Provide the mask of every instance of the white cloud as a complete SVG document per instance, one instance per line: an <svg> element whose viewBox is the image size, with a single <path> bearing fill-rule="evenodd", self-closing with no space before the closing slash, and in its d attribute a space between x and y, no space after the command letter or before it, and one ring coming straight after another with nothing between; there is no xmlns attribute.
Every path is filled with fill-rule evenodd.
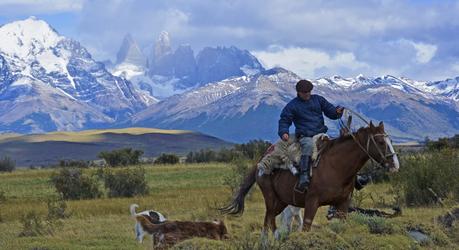
<svg viewBox="0 0 459 250"><path fill-rule="evenodd" d="M268 68L279 66L285 68L294 72L302 77L309 78L315 78L324 76L322 75L317 75L326 72L330 75L339 74L343 74L350 71L352 72L362 70L369 67L366 63L357 61L353 53L347 52L338 52L333 55L331 55L325 52L307 48L293 47L289 48L285 48L278 46L271 46L268 51L257 51L251 52Z"/></svg>
<svg viewBox="0 0 459 250"><path fill-rule="evenodd" d="M27 0L2 0L0 3L0 15L8 16L13 15L32 15L45 14L65 12L76 12L80 11L83 7L85 0Z"/></svg>
<svg viewBox="0 0 459 250"><path fill-rule="evenodd" d="M413 47L416 49L416 57L418 62L424 64L424 63L428 63L435 55L437 50L437 46L429 44L422 43L418 43L412 42Z"/></svg>

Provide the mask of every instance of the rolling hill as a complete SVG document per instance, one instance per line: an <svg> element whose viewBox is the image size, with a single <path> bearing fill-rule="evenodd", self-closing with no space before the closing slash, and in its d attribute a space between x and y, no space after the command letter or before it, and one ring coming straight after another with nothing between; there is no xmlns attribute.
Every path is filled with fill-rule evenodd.
<svg viewBox="0 0 459 250"><path fill-rule="evenodd" d="M154 157L164 153L171 153L183 155L189 152L207 148L218 149L224 147L231 146L231 143L219 139L215 137L200 133L183 130L164 130L148 128L127 128L125 129L97 130L89 130L77 132L55 132L43 134L32 134L28 135L10 134L3 136L0 135L0 156L8 156L15 160L18 167L37 166L55 164L62 160L96 160L99 152L123 148L129 148L144 150L144 157Z"/></svg>

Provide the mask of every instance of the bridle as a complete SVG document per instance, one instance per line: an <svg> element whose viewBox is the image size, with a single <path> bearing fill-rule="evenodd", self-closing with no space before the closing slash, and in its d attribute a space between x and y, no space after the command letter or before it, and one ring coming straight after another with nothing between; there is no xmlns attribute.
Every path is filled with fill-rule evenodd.
<svg viewBox="0 0 459 250"><path fill-rule="evenodd" d="M387 149L390 145L387 145L386 137L389 141L390 140L388 134L384 133L373 134L369 133L366 143L366 147L365 147L361 144L359 139L351 132L351 128L347 125L344 122L340 117L339 124L348 131L349 131L349 134L360 148L361 148L370 159L372 162L376 162L377 163L381 166L383 166L385 159L386 161L389 157L393 157L396 153L392 153L392 152L387 153ZM378 153L381 158L381 162L377 161L370 153L370 143L371 141L374 145ZM384 139L386 146L384 152L382 152L375 139L375 137L384 137ZM358 117L368 125L370 126L370 123L369 123L359 114L347 108L345 108L343 112L349 112L356 115Z"/></svg>

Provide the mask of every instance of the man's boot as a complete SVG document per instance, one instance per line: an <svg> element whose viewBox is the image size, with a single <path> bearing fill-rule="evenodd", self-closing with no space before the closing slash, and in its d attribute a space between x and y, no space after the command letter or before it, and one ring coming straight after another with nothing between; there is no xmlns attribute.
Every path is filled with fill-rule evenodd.
<svg viewBox="0 0 459 250"><path fill-rule="evenodd" d="M296 187L294 188L299 192L305 192L308 186L310 181L309 178L310 166L309 162L310 158L309 156L301 156L300 165L299 181Z"/></svg>

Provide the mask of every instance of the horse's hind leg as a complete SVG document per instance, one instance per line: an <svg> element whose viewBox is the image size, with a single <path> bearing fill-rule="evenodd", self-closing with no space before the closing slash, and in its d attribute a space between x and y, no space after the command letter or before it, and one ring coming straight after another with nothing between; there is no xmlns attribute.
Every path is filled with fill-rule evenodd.
<svg viewBox="0 0 459 250"><path fill-rule="evenodd" d="M275 233L276 229L277 229L275 220L276 216L282 212L285 208L287 204L278 199L273 189L270 184L271 183L261 183L260 187L265 201L266 210L264 222L263 233L267 233L269 229L274 233Z"/></svg>
<svg viewBox="0 0 459 250"><path fill-rule="evenodd" d="M287 205L287 204L279 200L275 197L268 197L265 195L265 202L266 210L264 224L264 229L266 230L270 229L274 233L277 227L276 226L275 218L278 215L284 210Z"/></svg>

